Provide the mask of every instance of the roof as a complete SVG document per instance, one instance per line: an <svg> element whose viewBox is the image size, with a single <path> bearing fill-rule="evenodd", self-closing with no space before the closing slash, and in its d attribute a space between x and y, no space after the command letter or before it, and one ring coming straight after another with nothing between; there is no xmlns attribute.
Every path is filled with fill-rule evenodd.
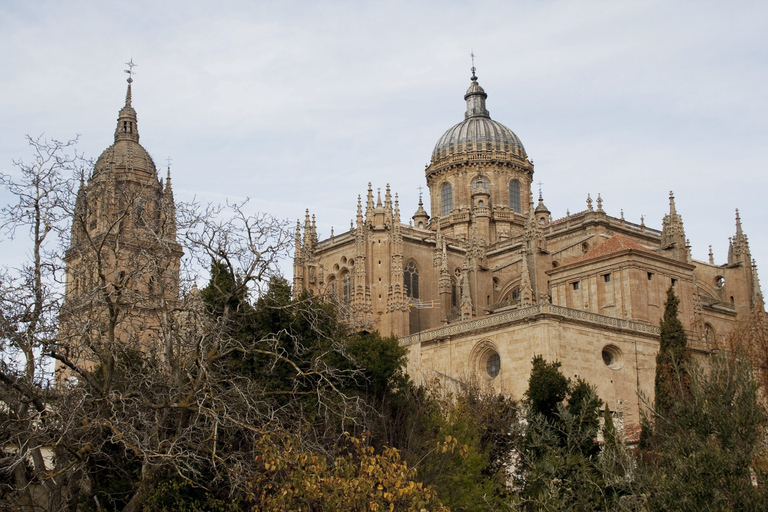
<svg viewBox="0 0 768 512"><path fill-rule="evenodd" d="M599 258L629 251L635 251L650 254L656 254L655 252L620 234L616 234L603 243L592 249L578 259L568 263L567 265L578 263L593 259Z"/></svg>

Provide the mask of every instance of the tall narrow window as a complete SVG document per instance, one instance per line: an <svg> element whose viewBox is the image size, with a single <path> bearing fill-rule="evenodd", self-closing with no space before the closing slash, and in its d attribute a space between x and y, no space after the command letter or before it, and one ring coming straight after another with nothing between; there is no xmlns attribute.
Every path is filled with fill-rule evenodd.
<svg viewBox="0 0 768 512"><path fill-rule="evenodd" d="M516 213L521 213L520 186L518 180L513 180L509 182L509 198L510 210Z"/></svg>
<svg viewBox="0 0 768 512"><path fill-rule="evenodd" d="M415 299L419 298L419 277L418 270L414 262L410 261L404 270L404 288L407 296Z"/></svg>
<svg viewBox="0 0 768 512"><path fill-rule="evenodd" d="M352 291L351 276L348 274L344 276L342 281L343 287L343 302L348 304L351 300Z"/></svg>
<svg viewBox="0 0 768 512"><path fill-rule="evenodd" d="M449 183L445 183L441 189L441 215L445 216L450 214L453 207L452 192L452 188Z"/></svg>

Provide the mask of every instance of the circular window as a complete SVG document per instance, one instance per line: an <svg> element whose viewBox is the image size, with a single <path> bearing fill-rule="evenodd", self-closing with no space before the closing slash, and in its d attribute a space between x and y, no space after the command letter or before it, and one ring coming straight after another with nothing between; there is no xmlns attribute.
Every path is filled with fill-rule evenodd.
<svg viewBox="0 0 768 512"><path fill-rule="evenodd" d="M617 370L621 368L623 363L623 359L621 350L615 345L608 345L603 348L602 353L602 358L605 365L614 370Z"/></svg>
<svg viewBox="0 0 768 512"><path fill-rule="evenodd" d="M494 352L489 355L486 361L486 370L488 374L491 378L497 377L500 371L500 358L499 354Z"/></svg>
<svg viewBox="0 0 768 512"><path fill-rule="evenodd" d="M725 285L725 278L721 276L719 276L715 278L715 283L718 288L723 288Z"/></svg>

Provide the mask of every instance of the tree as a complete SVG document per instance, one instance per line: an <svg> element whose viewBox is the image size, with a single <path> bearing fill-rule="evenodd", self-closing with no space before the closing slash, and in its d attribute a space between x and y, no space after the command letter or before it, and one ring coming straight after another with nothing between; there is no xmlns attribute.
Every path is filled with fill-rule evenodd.
<svg viewBox="0 0 768 512"><path fill-rule="evenodd" d="M0 174L0 183L18 201L3 208L0 213L2 231L11 239L26 233L30 243L28 248L30 259L16 267L3 269L0 279L0 350L3 356L0 371L0 399L3 403L0 430L7 446L15 447L2 461L3 471L13 475L13 487L20 507L30 508L33 504L32 483L44 485L48 509L55 510L61 499L61 488L45 476L49 474L45 457L48 439L44 432L54 419L50 407L52 393L49 387L50 375L44 356L56 339L58 332L58 313L63 298L60 284L63 270L60 258L62 247L55 245L58 238L66 239L67 208L71 203L71 190L73 175L81 172L86 163L74 150L77 140L61 141L27 137L32 153L32 161L14 160L16 171L12 174Z"/></svg>
<svg viewBox="0 0 768 512"><path fill-rule="evenodd" d="M678 317L679 300L674 293L674 289L671 285L668 290L664 313L660 326L660 347L656 359L655 390L654 408L656 415L664 416L672 411L675 402L683 399L687 396L688 380L686 373L686 363L689 358L687 347L687 339L684 328ZM680 371L673 371L676 366Z"/></svg>
<svg viewBox="0 0 768 512"><path fill-rule="evenodd" d="M548 363L540 356L535 356L528 389L526 393L528 409L523 439L519 449L520 457L514 483L519 490L512 498L512 508L522 510L617 510L623 495L629 494L624 446L610 428L613 423L606 423L606 432L612 442L601 451L598 441L600 430L600 408L602 404L593 387L581 379L571 382L561 374L558 363Z"/></svg>
<svg viewBox="0 0 768 512"><path fill-rule="evenodd" d="M676 381L687 380L687 399L673 401L666 415L656 417L651 444L643 451L636 477L641 490L648 496L649 510L713 511L740 510L766 510L768 506L768 490L765 471L755 464L764 452L764 431L766 416L757 399L758 385L752 370L752 363L744 352L722 353L710 357L704 366L688 362L685 367L673 366L671 375Z"/></svg>
<svg viewBox="0 0 768 512"><path fill-rule="evenodd" d="M65 156L73 144L30 140L36 158L30 166L18 161L16 176L2 176L2 183L19 201L3 210L3 227L10 236L29 228L31 262L18 268L6 270L0 283L0 323L3 360L0 369L0 431L10 450L2 456L2 473L13 476L2 494L5 505L30 510L39 505L49 510L139 510L162 488L198 489L216 502L237 498L260 469L253 461L253 449L266 432L280 433L301 425L311 425L316 417L355 418L358 400L345 394L339 383L360 373L351 365L342 369L327 363L329 353L343 349L324 324L322 309L309 301L294 305L302 312L292 317L325 342L323 351L286 351L280 329L260 329L248 295L277 275L276 262L289 249L291 237L284 223L265 214L247 215L242 204L219 206L173 205L168 182L161 198L156 177L116 175L104 167L90 173L76 155ZM214 263L213 280L219 307L207 309L201 293L188 285L198 278L193 268ZM250 379L235 362L260 358L262 379ZM180 253L177 232L192 266L181 270L188 280L173 278ZM53 388L45 385L45 368L52 357L62 375ZM270 376L281 367L291 369L278 391L269 387ZM311 396L313 409L286 406L293 398ZM70 232L74 240L67 252L54 246L56 233L67 243ZM72 192L80 176L81 187L77 195ZM300 437L308 449L313 439ZM229 289L222 285L224 277L231 280Z"/></svg>
<svg viewBox="0 0 768 512"><path fill-rule="evenodd" d="M529 380L529 386L525 395L532 413L540 414L548 418L554 417L557 412L557 407L566 397L569 386L569 381L559 370L561 363L557 362L549 363L540 355L536 355L532 361L532 368Z"/></svg>

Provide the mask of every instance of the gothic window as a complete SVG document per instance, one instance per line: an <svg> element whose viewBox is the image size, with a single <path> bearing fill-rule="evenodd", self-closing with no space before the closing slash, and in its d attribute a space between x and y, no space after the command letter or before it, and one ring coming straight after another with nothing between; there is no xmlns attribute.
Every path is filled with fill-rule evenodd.
<svg viewBox="0 0 768 512"><path fill-rule="evenodd" d="M520 299L520 289L521 288L517 287L510 292L509 297L511 301L519 301Z"/></svg>
<svg viewBox="0 0 768 512"><path fill-rule="evenodd" d="M414 262L410 261L404 270L404 288L407 296L411 298L418 299L419 297L419 277L418 270Z"/></svg>
<svg viewBox="0 0 768 512"><path fill-rule="evenodd" d="M458 308L459 304L459 288L457 283L457 279L453 278L451 280L451 304L452 308Z"/></svg>
<svg viewBox="0 0 768 512"><path fill-rule="evenodd" d="M516 213L521 213L520 186L518 180L513 180L509 182L509 196L510 210Z"/></svg>
<svg viewBox="0 0 768 512"><path fill-rule="evenodd" d="M441 189L441 215L445 216L450 214L453 207L452 188L449 183L444 183Z"/></svg>

